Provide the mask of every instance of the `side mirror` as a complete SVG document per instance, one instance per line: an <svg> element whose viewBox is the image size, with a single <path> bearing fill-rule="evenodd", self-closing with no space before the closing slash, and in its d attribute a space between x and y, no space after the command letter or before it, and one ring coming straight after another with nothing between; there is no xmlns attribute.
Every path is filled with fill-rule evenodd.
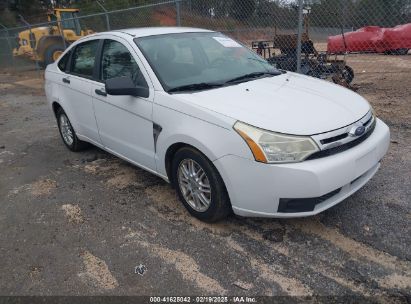
<svg viewBox="0 0 411 304"><path fill-rule="evenodd" d="M129 95L137 97L142 97L146 98L149 97L149 89L146 87L136 86L130 76L126 76L124 77L117 77L106 80L105 87L107 94L112 95Z"/></svg>

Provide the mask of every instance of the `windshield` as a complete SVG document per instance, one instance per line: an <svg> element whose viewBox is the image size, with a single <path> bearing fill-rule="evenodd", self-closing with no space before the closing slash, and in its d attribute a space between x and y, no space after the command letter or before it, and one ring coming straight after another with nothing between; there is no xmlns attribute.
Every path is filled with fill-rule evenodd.
<svg viewBox="0 0 411 304"><path fill-rule="evenodd" d="M73 19L78 17L76 12L61 12L62 25L64 29L69 29L73 30L76 34L76 35L80 35L81 33L81 31L78 19Z"/></svg>
<svg viewBox="0 0 411 304"><path fill-rule="evenodd" d="M260 77L271 77L280 73L266 61L247 48L220 33L212 32L207 32L203 33L184 33L160 35L136 38L135 42L143 53L159 79L166 91L176 91L177 88L188 88L189 90L202 89L208 89L225 84L225 85L248 81Z"/></svg>

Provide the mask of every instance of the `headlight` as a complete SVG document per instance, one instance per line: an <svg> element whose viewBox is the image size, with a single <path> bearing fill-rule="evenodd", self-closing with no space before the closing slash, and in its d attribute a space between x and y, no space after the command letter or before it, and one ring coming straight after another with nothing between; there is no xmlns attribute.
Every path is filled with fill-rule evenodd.
<svg viewBox="0 0 411 304"><path fill-rule="evenodd" d="M304 136L298 136L286 135L272 132L257 128L241 122L237 122L234 126L234 128L246 142L250 148L256 161L267 163L299 162L302 161L315 152L319 151L319 149L315 143L310 137Z"/></svg>

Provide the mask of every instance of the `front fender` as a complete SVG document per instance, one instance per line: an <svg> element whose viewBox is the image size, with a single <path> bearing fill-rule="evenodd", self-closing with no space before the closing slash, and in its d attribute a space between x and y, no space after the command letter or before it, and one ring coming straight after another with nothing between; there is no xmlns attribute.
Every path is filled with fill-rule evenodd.
<svg viewBox="0 0 411 304"><path fill-rule="evenodd" d="M167 176L165 159L168 148L177 143L180 143L192 146L205 155L210 161L214 161L226 155L233 154L243 157L253 159L251 152L246 144L240 136L234 131L232 127L236 120L225 117L220 119L219 114L215 113L210 113L202 109L197 109L188 104L183 107L178 106L179 101L169 96L164 96L160 103L154 103L153 112L153 122L161 126L161 131L156 140L156 164L158 173Z"/></svg>

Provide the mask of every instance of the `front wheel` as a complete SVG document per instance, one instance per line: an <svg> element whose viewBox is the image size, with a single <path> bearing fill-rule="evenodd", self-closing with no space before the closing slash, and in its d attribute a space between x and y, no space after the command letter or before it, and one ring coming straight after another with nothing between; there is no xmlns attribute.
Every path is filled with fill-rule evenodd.
<svg viewBox="0 0 411 304"><path fill-rule="evenodd" d="M185 207L192 215L201 220L208 222L214 222L226 217L231 211L231 206L225 185L219 173L212 163L200 152L190 147L184 147L176 152L172 164L172 178L179 197Z"/></svg>

